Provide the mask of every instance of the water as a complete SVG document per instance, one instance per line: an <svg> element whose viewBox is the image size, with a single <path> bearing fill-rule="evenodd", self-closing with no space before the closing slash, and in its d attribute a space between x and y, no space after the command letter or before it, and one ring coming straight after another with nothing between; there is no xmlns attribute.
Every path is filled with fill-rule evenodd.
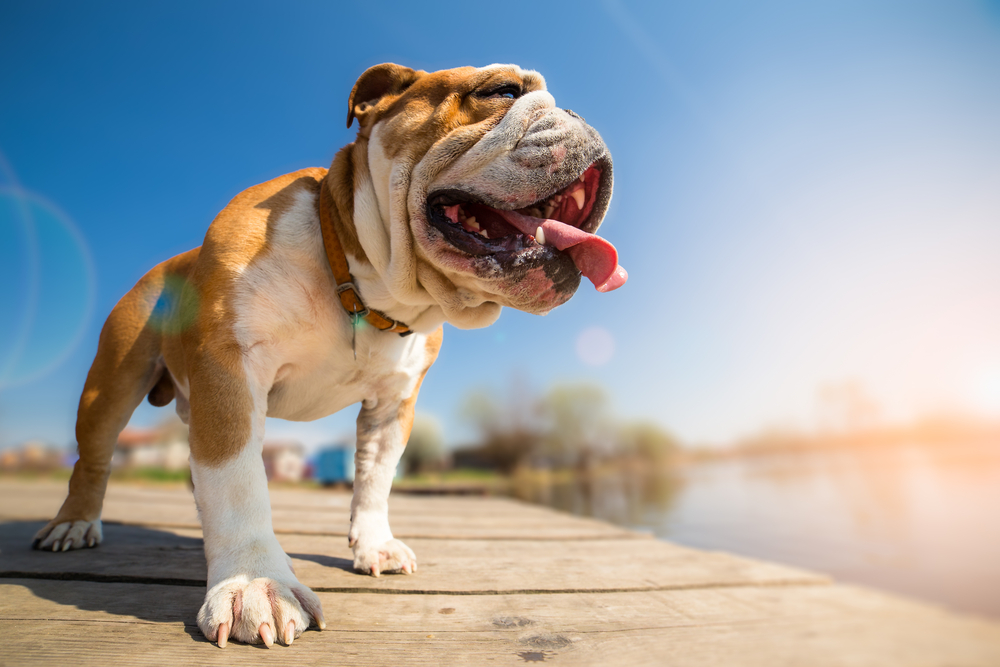
<svg viewBox="0 0 1000 667"><path fill-rule="evenodd" d="M941 604L955 610L1000 617L1000 443L920 446L885 446L821 452L773 454L717 460L681 466L676 472L653 476L630 472L604 474L560 483L520 485L516 495L575 513L605 519L693 547L730 552L829 573L839 581L864 584Z"/></svg>

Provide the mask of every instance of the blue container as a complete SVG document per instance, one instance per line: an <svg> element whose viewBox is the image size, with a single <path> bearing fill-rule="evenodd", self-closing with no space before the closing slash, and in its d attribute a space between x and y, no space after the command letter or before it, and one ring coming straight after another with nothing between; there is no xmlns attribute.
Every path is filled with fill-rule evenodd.
<svg viewBox="0 0 1000 667"><path fill-rule="evenodd" d="M348 445L336 445L321 449L316 459L314 477L320 484L329 484L353 482L355 470L354 463L355 447Z"/></svg>

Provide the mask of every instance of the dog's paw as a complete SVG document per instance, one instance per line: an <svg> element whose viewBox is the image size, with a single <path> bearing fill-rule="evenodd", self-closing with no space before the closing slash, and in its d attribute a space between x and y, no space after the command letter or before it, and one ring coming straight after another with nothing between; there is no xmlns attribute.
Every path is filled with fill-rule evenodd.
<svg viewBox="0 0 1000 667"><path fill-rule="evenodd" d="M32 547L39 550L62 551L94 547L102 542L102 525L99 519L91 521L84 520L68 521L61 521L57 519L50 522L34 535Z"/></svg>
<svg viewBox="0 0 1000 667"><path fill-rule="evenodd" d="M377 577L384 572L402 572L408 574L417 571L417 561L414 553L408 546L398 539L392 539L374 548L355 548L354 569Z"/></svg>
<svg viewBox="0 0 1000 667"><path fill-rule="evenodd" d="M246 577L234 577L221 582L209 589L198 615L198 624L206 638L224 648L231 638L251 645L263 642L269 649L277 640L289 646L313 621L321 630L326 627L319 599L309 588L297 582L289 584L263 577L250 580Z"/></svg>

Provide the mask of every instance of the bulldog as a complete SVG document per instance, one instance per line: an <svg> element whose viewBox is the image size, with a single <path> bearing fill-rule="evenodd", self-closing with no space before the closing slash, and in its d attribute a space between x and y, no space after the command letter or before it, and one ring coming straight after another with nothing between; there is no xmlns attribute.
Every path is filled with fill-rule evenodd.
<svg viewBox="0 0 1000 667"><path fill-rule="evenodd" d="M627 278L612 244L595 235L612 195L612 159L600 136L578 114L557 107L540 74L507 65L425 72L384 63L364 71L349 96L347 124L359 121L357 139L337 153L329 170L308 168L240 192L210 224L203 245L157 265L116 305L104 325L80 401L76 432L80 452L59 514L35 535L35 548L57 552L96 546L102 541L101 511L117 437L144 396L156 407L175 401L177 414L190 426L191 472L208 567L207 593L196 620L205 636L223 648L229 640L289 644L312 624L326 627L319 598L299 580L274 535L262 451L266 416L312 421L358 403L356 470L348 539L357 571L376 576L386 572L415 573L418 564L412 549L392 536L386 506L396 466L410 434L418 388L441 348L444 321L464 330L495 322L503 305L542 315L572 297L584 275L602 292L618 288Z"/></svg>

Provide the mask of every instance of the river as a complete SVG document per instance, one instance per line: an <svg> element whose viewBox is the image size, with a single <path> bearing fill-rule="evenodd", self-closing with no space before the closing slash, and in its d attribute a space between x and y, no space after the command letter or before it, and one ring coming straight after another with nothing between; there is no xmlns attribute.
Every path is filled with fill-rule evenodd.
<svg viewBox="0 0 1000 667"><path fill-rule="evenodd" d="M876 447L747 456L685 464L664 475L608 473L556 484L521 486L517 496L582 515L604 519L691 547L725 551L825 572L843 582L863 584L934 602L955 610L1000 618L1000 443Z"/></svg>

